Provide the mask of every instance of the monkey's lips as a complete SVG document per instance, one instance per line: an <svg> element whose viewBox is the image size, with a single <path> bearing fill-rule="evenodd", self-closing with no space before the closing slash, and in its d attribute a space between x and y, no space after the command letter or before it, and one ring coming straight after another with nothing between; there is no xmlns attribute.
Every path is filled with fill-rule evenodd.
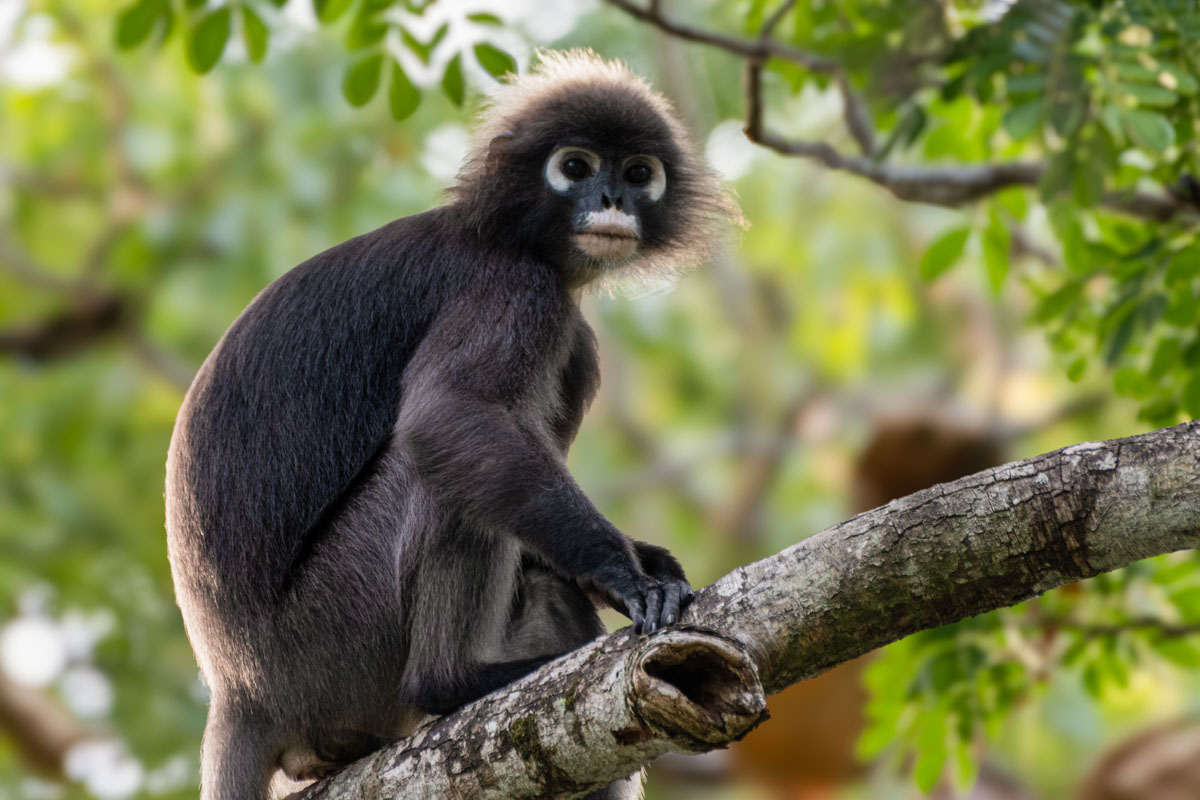
<svg viewBox="0 0 1200 800"><path fill-rule="evenodd" d="M601 260L617 260L627 258L636 251L640 240L635 230L627 226L615 224L598 224L577 231L574 236L574 244L589 257Z"/></svg>

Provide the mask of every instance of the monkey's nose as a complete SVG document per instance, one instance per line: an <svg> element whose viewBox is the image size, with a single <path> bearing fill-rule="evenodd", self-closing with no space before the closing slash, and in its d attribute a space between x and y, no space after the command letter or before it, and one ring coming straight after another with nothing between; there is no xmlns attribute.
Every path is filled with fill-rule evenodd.
<svg viewBox="0 0 1200 800"><path fill-rule="evenodd" d="M602 207L606 210L610 209L614 207L618 210L623 210L623 197L618 195L614 198L611 198L608 193L602 193L601 198Z"/></svg>

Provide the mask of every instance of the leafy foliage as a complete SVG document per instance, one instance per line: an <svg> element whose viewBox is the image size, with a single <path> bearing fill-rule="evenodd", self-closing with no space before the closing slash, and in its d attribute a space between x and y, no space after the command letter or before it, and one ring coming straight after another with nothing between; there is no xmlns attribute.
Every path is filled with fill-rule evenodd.
<svg viewBox="0 0 1200 800"><path fill-rule="evenodd" d="M323 25L340 28L346 51L369 51L348 66L342 83L343 95L352 106L367 105L387 76L389 107L397 122L407 118L417 107L421 93L405 70L402 50L425 65L440 64L443 71L441 89L456 107L462 105L465 91L463 56L467 53L486 72L496 78L517 70L516 60L504 50L478 37L478 32L504 24L500 18L489 12L466 13L460 21L474 31L474 42L445 45L451 24L443 24L427 39L413 32L421 26L405 23L410 20L418 21L434 3L393 0L311 0L314 17ZM235 0L229 4L206 0L186 0L181 9L171 0L136 0L118 13L114 42L123 51L150 44L164 45L178 27L186 45L187 63L196 73L208 73L221 59L232 36L236 10L247 57L256 63L266 57L273 26L287 0Z"/></svg>
<svg viewBox="0 0 1200 800"><path fill-rule="evenodd" d="M1191 553L1159 557L1093 580L1087 593L1076 585L1028 603L913 636L892 647L869 667L867 682L873 693L868 710L870 725L859 744L860 755L870 759L890 752L891 758L915 757L914 777L922 790L930 792L949 766L960 786L969 786L975 773L973 752L999 729L1019 705L1030 702L1052 679L1075 681L1095 700L1129 689L1133 671L1174 667L1189 670L1200 668L1200 650L1194 641L1200 633L1200 558Z"/></svg>

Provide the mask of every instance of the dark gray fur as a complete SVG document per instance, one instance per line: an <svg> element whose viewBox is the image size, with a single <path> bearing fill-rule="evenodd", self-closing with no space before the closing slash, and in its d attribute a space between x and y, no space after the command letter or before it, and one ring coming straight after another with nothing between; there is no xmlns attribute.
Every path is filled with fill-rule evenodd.
<svg viewBox="0 0 1200 800"><path fill-rule="evenodd" d="M579 143L606 157L651 152L667 165L668 191L654 207L638 208L644 252L652 256L687 238L671 205L712 202L692 154L653 108L610 80L591 86L574 83L522 107L480 165L466 169L449 205L389 224L316 255L268 286L233 324L202 367L181 408L168 460L167 519L171 561L179 605L212 699L201 764L204 800L261 800L277 768L298 779L321 776L408 732L425 713L447 713L603 633L592 599L602 597L647 630L673 621L692 594L679 563L664 550L627 539L593 507L566 471L565 455L599 383L595 338L578 310L579 276L596 274L570 248L577 200L548 191L542 176L543 161L556 146ZM623 797L641 781L626 781L595 796Z"/></svg>

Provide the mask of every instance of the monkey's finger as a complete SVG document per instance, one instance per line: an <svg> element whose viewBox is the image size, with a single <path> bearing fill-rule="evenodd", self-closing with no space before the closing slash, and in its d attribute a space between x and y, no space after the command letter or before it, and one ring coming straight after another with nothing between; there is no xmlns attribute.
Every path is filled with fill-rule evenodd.
<svg viewBox="0 0 1200 800"><path fill-rule="evenodd" d="M662 612L663 625L668 625L673 624L679 617L681 609L680 606L680 585L675 582L667 584L664 593L664 600Z"/></svg>
<svg viewBox="0 0 1200 800"><path fill-rule="evenodd" d="M692 603L696 596L695 592L690 585L683 583L682 585L681 600L681 610L687 608Z"/></svg>
<svg viewBox="0 0 1200 800"><path fill-rule="evenodd" d="M644 609L642 599L636 595L632 595L626 598L627 613L631 619L635 633L642 633L645 625Z"/></svg>
<svg viewBox="0 0 1200 800"><path fill-rule="evenodd" d="M661 624L661 613L663 604L663 600L661 587L655 585L649 589L647 596L645 632L651 632L657 630Z"/></svg>

